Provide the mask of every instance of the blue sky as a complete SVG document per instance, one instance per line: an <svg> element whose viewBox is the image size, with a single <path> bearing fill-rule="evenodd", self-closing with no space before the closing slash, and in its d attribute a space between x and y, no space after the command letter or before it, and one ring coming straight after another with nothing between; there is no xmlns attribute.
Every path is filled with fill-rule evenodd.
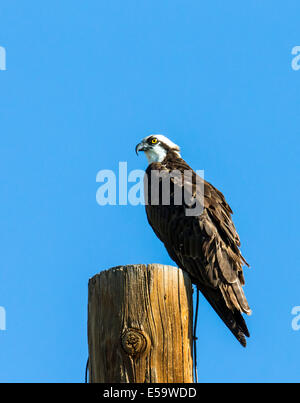
<svg viewBox="0 0 300 403"><path fill-rule="evenodd" d="M246 284L245 291L254 315L247 319L251 335L247 349L241 348L205 300L201 297L198 330L198 380L205 382L300 382L299 360L300 332L292 329L292 307L300 305L299 244L299 220L300 72L292 69L292 48L300 45L299 1L274 2L270 0L228 1L165 0L59 1L10 0L0 3L0 45L6 49L6 71L0 71L0 168L1 172L0 247L0 305L6 309L6 331L0 331L0 382L83 382L87 352L87 280L101 270L122 264L159 262L173 264L148 225L143 206L99 206L96 202L96 173L102 169L117 170L119 161L127 161L129 170L146 168L146 159L135 155L134 146L149 133L163 133L181 146L183 158L195 169L205 169L205 178L222 191L235 213L233 217L242 241L242 252L252 267L245 270Z"/></svg>

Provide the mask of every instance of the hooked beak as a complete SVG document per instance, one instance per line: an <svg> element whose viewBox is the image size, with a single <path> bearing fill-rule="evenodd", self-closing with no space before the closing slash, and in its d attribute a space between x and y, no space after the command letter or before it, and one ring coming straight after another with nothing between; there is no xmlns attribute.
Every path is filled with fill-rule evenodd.
<svg viewBox="0 0 300 403"><path fill-rule="evenodd" d="M138 156L138 152L142 151L146 151L148 149L147 145L142 142L136 145L138 146L135 147L135 151Z"/></svg>

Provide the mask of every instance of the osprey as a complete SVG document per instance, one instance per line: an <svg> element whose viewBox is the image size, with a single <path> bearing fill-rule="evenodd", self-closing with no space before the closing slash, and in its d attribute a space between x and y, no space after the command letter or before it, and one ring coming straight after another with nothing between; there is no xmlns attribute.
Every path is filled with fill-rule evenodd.
<svg viewBox="0 0 300 403"><path fill-rule="evenodd" d="M136 153L144 151L149 163L145 175L145 201L147 218L156 235L164 244L171 259L175 261L178 266L189 274L192 281L202 293L242 346L246 346L245 336L250 337L242 312L250 316L251 312L242 288L245 282L242 268L244 264L249 266L240 251L240 240L231 218L232 210L219 190L196 174L181 157L179 147L163 135L151 135L144 138L136 147ZM178 192L182 194L186 193L193 198L195 204L187 203L186 199L180 203L175 201L175 197ZM163 198L165 189L163 184L164 178L169 174L169 203L164 203ZM154 183L159 186L159 197L153 202ZM198 214L191 214L196 202L202 207ZM183 177L186 172L190 173L191 181L185 181ZM179 173L179 177L174 176L170 175L173 171ZM197 182L202 190L197 190Z"/></svg>

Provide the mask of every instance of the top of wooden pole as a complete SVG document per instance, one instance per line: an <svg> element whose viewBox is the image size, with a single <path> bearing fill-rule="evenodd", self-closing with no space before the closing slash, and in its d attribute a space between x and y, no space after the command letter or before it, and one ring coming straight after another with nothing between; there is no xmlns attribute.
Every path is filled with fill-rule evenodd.
<svg viewBox="0 0 300 403"><path fill-rule="evenodd" d="M118 266L101 272L90 279L89 284L88 319L88 331L90 382L193 382L192 339L192 324L193 320L192 301L192 286L188 275L179 268L159 264Z"/></svg>

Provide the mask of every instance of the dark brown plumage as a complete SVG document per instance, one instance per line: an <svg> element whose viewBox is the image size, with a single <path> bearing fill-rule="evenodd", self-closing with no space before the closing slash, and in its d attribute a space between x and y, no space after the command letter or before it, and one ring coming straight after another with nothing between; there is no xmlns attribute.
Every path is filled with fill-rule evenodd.
<svg viewBox="0 0 300 403"><path fill-rule="evenodd" d="M147 196L146 205L146 212L149 223L158 237L164 244L170 256L180 268L188 272L192 280L241 344L246 347L245 336L249 337L249 332L241 313L251 314L251 312L242 288L245 282L242 268L244 264L248 265L239 250L240 240L231 218L232 211L221 192L212 185L199 177L179 155L179 148L174 148L159 138L160 147L166 151L163 160L150 163L146 171L145 192ZM180 180L171 179L170 196L170 205L163 205L161 197L163 177L175 170L179 171L183 175L185 170L192 172L192 194L203 208L202 214L195 216L186 216L186 209L192 208L183 203L177 206L173 199L177 191L184 192L188 184L183 185ZM160 196L158 205L154 205L151 201L151 185L155 179L160 185ZM146 146L140 150L147 151L151 150L151 141L154 136L146 138ZM195 192L196 178L202 185L204 192Z"/></svg>

